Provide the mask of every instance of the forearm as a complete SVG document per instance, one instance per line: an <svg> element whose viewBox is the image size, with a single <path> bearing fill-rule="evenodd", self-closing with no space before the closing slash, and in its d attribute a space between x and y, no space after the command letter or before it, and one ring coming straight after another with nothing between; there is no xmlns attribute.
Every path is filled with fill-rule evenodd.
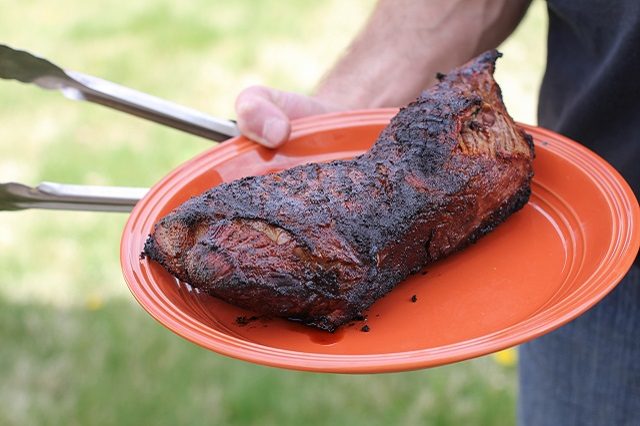
<svg viewBox="0 0 640 426"><path fill-rule="evenodd" d="M414 99L425 88L433 82L436 72L445 72L465 62L482 51L495 47L510 34L517 25L531 0L379 0L374 12L346 52L320 83L313 97L256 86L245 89L235 101L239 127L243 134L266 146L277 147L289 138L292 119L344 109L353 109L403 105Z"/></svg>
<svg viewBox="0 0 640 426"><path fill-rule="evenodd" d="M338 62L325 76L316 90L315 97L324 102L352 109L404 105L434 81L436 71L444 72L465 62L482 51L495 47L513 31L524 14L531 0L380 0L367 23Z"/></svg>

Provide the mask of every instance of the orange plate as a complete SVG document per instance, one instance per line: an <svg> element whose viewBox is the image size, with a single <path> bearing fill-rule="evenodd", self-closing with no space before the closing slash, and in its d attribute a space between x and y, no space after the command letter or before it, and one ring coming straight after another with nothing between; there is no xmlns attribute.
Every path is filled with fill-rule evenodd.
<svg viewBox="0 0 640 426"><path fill-rule="evenodd" d="M633 262L640 243L638 203L628 185L610 165L580 145L545 129L523 126L534 137L537 152L531 202L478 243L427 268L426 273L412 276L367 310L367 321L358 321L331 334L282 319L251 319L245 324L238 324L238 317L252 318L253 314L196 291L173 278L156 263L139 259L143 245L155 222L190 197L224 181L283 169L299 164L352 157L367 150L396 111L389 109L344 113L313 117L295 122L292 140L279 150L268 150L240 137L205 151L167 175L136 205L125 228L121 245L121 259L124 275L135 298L158 321L182 337L218 353L260 364L302 370L349 373L389 372L425 368L468 359L510 347L549 332L583 313L609 292L619 282ZM371 331L360 331L365 323Z"/></svg>

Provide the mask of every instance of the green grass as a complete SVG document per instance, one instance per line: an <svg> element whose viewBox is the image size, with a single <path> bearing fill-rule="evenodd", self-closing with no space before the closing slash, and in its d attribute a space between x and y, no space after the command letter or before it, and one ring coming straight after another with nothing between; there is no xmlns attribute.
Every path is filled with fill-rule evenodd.
<svg viewBox="0 0 640 426"><path fill-rule="evenodd" d="M513 367L502 367L490 358L426 371L368 376L332 375L287 371L257 366L215 355L178 338L160 326L129 299L114 298L101 306L93 304L63 308L46 304L0 301L0 332L4 340L0 365L3 380L0 389L0 424L70 424L165 425L188 424L311 425L334 424L365 425L415 424L493 424L512 422L514 395Z"/></svg>
<svg viewBox="0 0 640 426"><path fill-rule="evenodd" d="M515 368L487 357L436 369L395 374L355 376L302 373L257 366L211 353L179 338L155 322L133 300L121 275L118 256L120 234L126 214L32 211L0 213L0 425L46 424L169 425L181 424L280 425L314 424L385 425L391 424L480 425L514 424ZM225 2L210 0L179 1L159 0L86 2L78 0L61 0L54 2L0 0L1 42L34 51L66 67L103 77L224 117L232 117L234 96L247 84L260 83L308 93L366 17L374 0L311 2L265 0ZM0 180L34 184L42 180L89 184L149 186L173 168L211 145L207 141L99 107L65 100L62 96L15 83L0 82ZM509 109L519 121L535 122L535 94L543 67L544 2L537 0L525 23L502 49L506 54L497 71Z"/></svg>

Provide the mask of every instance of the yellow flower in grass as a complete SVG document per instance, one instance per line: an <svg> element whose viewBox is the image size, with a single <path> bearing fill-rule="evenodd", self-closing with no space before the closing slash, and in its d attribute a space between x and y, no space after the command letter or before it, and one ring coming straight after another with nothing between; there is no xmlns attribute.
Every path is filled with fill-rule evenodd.
<svg viewBox="0 0 640 426"><path fill-rule="evenodd" d="M96 311L101 309L104 303L103 298L99 295L93 294L88 296L85 300L85 305L86 309L92 311Z"/></svg>
<svg viewBox="0 0 640 426"><path fill-rule="evenodd" d="M493 354L494 359L498 364L506 367L510 367L514 366L517 362L518 354L516 348L509 348L504 350L503 350Z"/></svg>

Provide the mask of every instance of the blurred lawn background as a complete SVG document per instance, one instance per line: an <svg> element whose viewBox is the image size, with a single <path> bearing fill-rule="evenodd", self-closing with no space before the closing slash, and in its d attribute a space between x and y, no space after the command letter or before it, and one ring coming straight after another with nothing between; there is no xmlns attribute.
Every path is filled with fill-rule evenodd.
<svg viewBox="0 0 640 426"><path fill-rule="evenodd" d="M130 294L121 275L118 257L120 233L128 216L124 214L36 211L0 212L0 425L54 424L163 425L189 424L252 425L344 424L353 425L495 425L515 423L516 371L514 350L438 369L385 375L323 375L273 369L230 359L201 349L166 330L141 309ZM223 117L233 117L234 96L248 84L258 83L308 93L358 29L375 3L371 0L307 2L268 0L198 0L80 1L0 0L0 42L38 53L66 67L112 80ZM35 184L43 180L83 184L149 186L179 164L210 146L210 142L96 106L68 101L58 94L11 82L0 82L0 180ZM508 108L517 120L535 124L536 94L544 65L546 22L545 2L535 0L525 20L502 50L505 54L497 69Z"/></svg>

